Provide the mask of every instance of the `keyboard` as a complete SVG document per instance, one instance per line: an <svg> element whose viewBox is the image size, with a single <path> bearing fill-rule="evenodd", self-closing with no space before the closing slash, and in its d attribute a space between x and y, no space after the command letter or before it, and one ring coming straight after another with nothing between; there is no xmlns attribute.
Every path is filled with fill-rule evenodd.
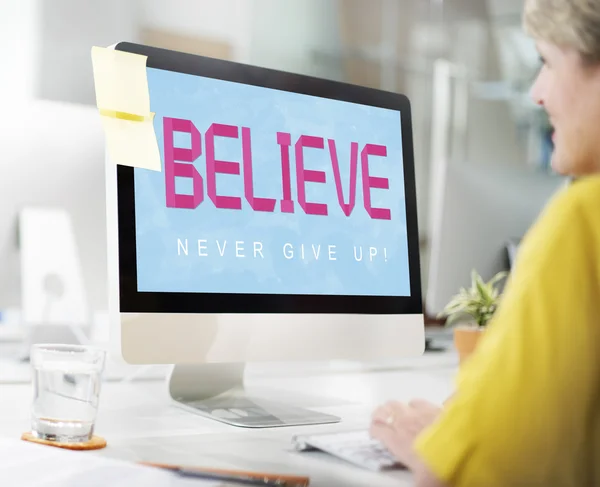
<svg viewBox="0 0 600 487"><path fill-rule="evenodd" d="M329 454L363 468L374 471L404 468L380 442L371 438L368 431L355 431L308 435L295 435L292 440L294 447L300 452L318 450Z"/></svg>

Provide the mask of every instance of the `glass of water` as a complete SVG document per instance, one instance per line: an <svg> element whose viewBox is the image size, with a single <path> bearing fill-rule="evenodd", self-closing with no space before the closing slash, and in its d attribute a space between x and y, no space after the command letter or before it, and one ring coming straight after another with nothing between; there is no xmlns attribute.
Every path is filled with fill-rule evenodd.
<svg viewBox="0 0 600 487"><path fill-rule="evenodd" d="M99 404L102 375L105 366L106 354L104 350L92 347L76 345L53 345L37 344L32 346L30 357L33 373L32 436L45 440L66 443L86 442L92 438Z"/></svg>

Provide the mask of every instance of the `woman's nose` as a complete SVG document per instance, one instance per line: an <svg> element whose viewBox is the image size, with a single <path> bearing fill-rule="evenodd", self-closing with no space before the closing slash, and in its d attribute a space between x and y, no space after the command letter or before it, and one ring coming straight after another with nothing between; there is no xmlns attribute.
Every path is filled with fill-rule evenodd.
<svg viewBox="0 0 600 487"><path fill-rule="evenodd" d="M544 106L544 99L542 95L541 84L540 76L538 76L535 81L530 91L530 97L532 98L533 102L540 106Z"/></svg>

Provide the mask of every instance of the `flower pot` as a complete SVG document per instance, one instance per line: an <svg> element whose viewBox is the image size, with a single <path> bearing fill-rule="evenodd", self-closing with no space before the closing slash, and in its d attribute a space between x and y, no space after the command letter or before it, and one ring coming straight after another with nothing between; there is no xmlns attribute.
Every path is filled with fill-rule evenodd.
<svg viewBox="0 0 600 487"><path fill-rule="evenodd" d="M462 326L454 329L454 343L459 355L459 363L463 364L475 350L478 343L484 333L484 329L474 326Z"/></svg>

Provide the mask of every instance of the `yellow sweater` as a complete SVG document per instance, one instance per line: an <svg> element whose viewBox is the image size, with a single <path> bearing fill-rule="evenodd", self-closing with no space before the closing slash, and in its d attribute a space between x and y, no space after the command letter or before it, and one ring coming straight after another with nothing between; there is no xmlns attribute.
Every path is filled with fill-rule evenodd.
<svg viewBox="0 0 600 487"><path fill-rule="evenodd" d="M459 374L456 394L438 421L417 439L416 448L422 459L440 480L453 487L587 487L600 486L600 175L575 182L552 200L524 240L513 272L506 287L503 299L479 346Z"/></svg>

